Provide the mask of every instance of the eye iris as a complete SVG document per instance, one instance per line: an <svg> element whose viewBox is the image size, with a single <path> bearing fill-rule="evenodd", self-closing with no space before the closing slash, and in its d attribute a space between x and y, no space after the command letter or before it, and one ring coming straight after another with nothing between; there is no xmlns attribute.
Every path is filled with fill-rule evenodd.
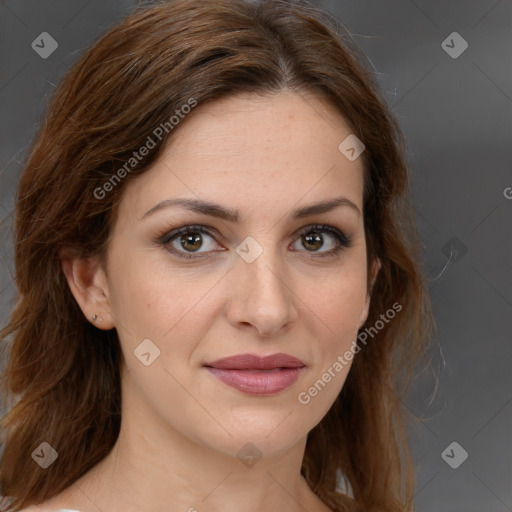
<svg viewBox="0 0 512 512"><path fill-rule="evenodd" d="M197 251L201 247L202 243L202 237L197 233L188 233L190 234L185 234L180 237L181 244L184 249L193 251ZM186 245L191 244L196 247L192 247Z"/></svg>
<svg viewBox="0 0 512 512"><path fill-rule="evenodd" d="M316 246L315 247L311 247L315 250L319 249L323 243L321 235L316 232L312 232L312 234L310 233L306 235L303 235L303 236L305 240L308 245L312 244Z"/></svg>

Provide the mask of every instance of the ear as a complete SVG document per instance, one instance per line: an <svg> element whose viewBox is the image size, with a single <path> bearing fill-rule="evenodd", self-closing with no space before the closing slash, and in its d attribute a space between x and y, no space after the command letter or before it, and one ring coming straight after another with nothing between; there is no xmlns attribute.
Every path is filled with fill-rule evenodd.
<svg viewBox="0 0 512 512"><path fill-rule="evenodd" d="M64 248L59 252L59 256L64 273L71 291L86 318L98 328L106 330L112 329L115 325L111 312L111 305L109 299L109 293L106 275L96 258L75 258L68 249Z"/></svg>
<svg viewBox="0 0 512 512"><path fill-rule="evenodd" d="M369 309L371 301L371 297L373 286L381 267L381 262L379 258L376 258L373 262L371 266L370 277L370 286L367 292L367 294L361 315L360 320L359 328L361 328L365 323L369 313Z"/></svg>

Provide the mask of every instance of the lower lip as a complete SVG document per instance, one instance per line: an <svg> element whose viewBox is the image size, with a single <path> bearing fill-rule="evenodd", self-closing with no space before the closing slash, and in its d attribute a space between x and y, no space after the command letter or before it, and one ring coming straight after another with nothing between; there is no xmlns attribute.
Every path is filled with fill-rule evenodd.
<svg viewBox="0 0 512 512"><path fill-rule="evenodd" d="M296 368L284 368L270 371L266 370L231 370L208 367L206 367L207 370L224 383L244 393L252 395L271 395L279 392L289 387L295 383L304 367Z"/></svg>

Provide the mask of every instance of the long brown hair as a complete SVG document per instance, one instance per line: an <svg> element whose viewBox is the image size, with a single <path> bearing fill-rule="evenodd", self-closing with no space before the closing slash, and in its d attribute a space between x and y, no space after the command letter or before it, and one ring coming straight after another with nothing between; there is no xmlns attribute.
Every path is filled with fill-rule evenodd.
<svg viewBox="0 0 512 512"><path fill-rule="evenodd" d="M364 144L364 216L369 266L378 256L382 266L373 288L369 316L361 332L374 325L394 303L402 307L392 320L384 324L355 358L343 388L329 412L309 434L302 469L308 485L334 511L413 511L414 473L406 438L402 400L416 360L426 354L432 318L418 261L418 239L412 216L404 138L384 99L369 63L343 26L321 10L299 1L267 0L257 3L241 0L176 0L141 6L88 49L62 80L49 106L46 119L30 151L19 184L16 203L15 260L18 301L0 337L9 337L10 355L2 383L6 414L1 421L4 449L0 467L1 492L11 501L2 510L16 511L59 494L110 453L119 433L121 417L121 350L116 330L98 330L85 318L69 289L59 261L59 249L70 246L77 257L104 256L124 185L152 166L178 128L162 130L161 137L152 136L157 145L107 191L103 187L148 139L150 135L193 98L197 105L242 92L265 94L285 90L312 93L324 99L343 116L353 132ZM57 449L58 459L45 470L35 463L30 454L44 441ZM338 470L350 492L336 492Z"/></svg>

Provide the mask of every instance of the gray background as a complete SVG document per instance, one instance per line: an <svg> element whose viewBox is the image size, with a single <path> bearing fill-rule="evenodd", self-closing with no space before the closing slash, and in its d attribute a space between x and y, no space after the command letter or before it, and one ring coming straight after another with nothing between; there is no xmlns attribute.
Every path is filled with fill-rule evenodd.
<svg viewBox="0 0 512 512"><path fill-rule="evenodd" d="M418 511L506 512L512 510L512 381L511 315L512 311L511 248L512 176L512 2L505 0L414 1L410 0L327 0L314 3L332 13L345 25L372 62L389 103L406 136L415 197L415 210L424 249L423 258L438 328L434 346L433 363L439 386L434 397L435 380L431 373L423 372L414 384L406 404L417 422L409 430L416 467ZM44 117L47 99L67 69L106 29L127 14L136 1L62 0L0 1L0 218L5 219L0 231L0 321L4 323L14 299L11 227L15 189L27 147ZM30 45L45 30L58 41L58 49L47 59L42 59ZM449 55L441 44L453 32L458 32L469 46L457 59ZM456 441L469 455L456 470L445 461L460 462L461 448L444 450ZM447 44L459 50L461 41L447 39Z"/></svg>

